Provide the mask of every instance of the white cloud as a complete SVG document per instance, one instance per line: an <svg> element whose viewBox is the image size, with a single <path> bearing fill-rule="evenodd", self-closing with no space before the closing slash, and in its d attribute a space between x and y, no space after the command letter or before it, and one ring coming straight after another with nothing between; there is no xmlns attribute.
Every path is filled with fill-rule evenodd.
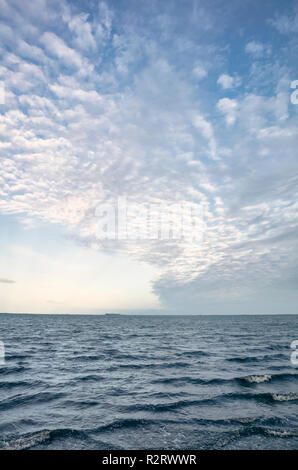
<svg viewBox="0 0 298 470"><path fill-rule="evenodd" d="M71 66L76 68L80 68L83 66L83 62L82 58L79 53L75 50L67 46L63 40L51 32L46 32L40 37L40 42L50 54L57 58L62 60L66 65Z"/></svg>
<svg viewBox="0 0 298 470"><path fill-rule="evenodd" d="M42 49L34 45L28 43L22 39L20 39L18 43L18 51L21 57L25 59L32 59L38 62L44 63L49 61Z"/></svg>
<svg viewBox="0 0 298 470"><path fill-rule="evenodd" d="M231 76L227 74L221 74L218 79L217 82L217 84L221 86L224 90L227 89L229 89L237 87L241 84L241 81L239 77Z"/></svg>
<svg viewBox="0 0 298 470"><path fill-rule="evenodd" d="M200 80L206 77L208 73L206 69L203 67L199 65L197 65L193 70L193 72L195 76L198 80Z"/></svg>
<svg viewBox="0 0 298 470"><path fill-rule="evenodd" d="M245 49L246 52L251 55L255 58L261 58L265 55L269 55L271 52L271 47L269 46L253 40L253 41L250 42L246 44Z"/></svg>
<svg viewBox="0 0 298 470"><path fill-rule="evenodd" d="M226 118L226 122L229 126L234 124L236 120L237 116L238 103L235 99L223 98L218 101L217 105L216 105L219 111L224 114Z"/></svg>
<svg viewBox="0 0 298 470"><path fill-rule="evenodd" d="M196 114L193 121L195 127L199 129L202 133L203 136L208 140L209 144L210 151L210 155L213 159L217 159L217 147L212 125L202 116L198 114Z"/></svg>
<svg viewBox="0 0 298 470"><path fill-rule="evenodd" d="M68 9L63 16L64 21L68 24L70 31L74 33L75 37L74 42L81 50L95 49L96 43L92 30L92 24L88 20L89 15L83 13L78 15L72 16Z"/></svg>
<svg viewBox="0 0 298 470"><path fill-rule="evenodd" d="M282 34L288 34L297 33L298 25L298 12L296 7L294 11L293 11L288 15L278 15L276 14L274 18L270 20L270 24L271 24Z"/></svg>

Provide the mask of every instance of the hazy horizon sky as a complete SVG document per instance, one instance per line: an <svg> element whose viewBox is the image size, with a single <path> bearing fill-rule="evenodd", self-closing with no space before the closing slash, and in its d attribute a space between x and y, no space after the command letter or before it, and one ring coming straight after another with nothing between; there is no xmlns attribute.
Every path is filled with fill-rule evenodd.
<svg viewBox="0 0 298 470"><path fill-rule="evenodd" d="M258 0L169 0L165 1L149 0L72 1L62 0L0 0L0 228L0 312L65 313L99 313L107 311L150 311L198 314L277 314L298 313L298 92L297 54L298 50L298 1ZM97 208L125 197L131 205L193 204L201 209L200 240L101 240ZM193 229L186 221L185 231ZM133 224L138 220L133 209Z"/></svg>

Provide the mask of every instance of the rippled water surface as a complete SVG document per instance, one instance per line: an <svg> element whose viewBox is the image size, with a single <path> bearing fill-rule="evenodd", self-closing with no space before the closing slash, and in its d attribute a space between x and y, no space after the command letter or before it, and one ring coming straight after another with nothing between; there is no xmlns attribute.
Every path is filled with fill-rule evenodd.
<svg viewBox="0 0 298 470"><path fill-rule="evenodd" d="M21 449L250 449L298 449L298 370L290 362L291 342L298 339L298 316L134 316L0 315L0 339L5 343L6 361L0 368L0 448Z"/></svg>

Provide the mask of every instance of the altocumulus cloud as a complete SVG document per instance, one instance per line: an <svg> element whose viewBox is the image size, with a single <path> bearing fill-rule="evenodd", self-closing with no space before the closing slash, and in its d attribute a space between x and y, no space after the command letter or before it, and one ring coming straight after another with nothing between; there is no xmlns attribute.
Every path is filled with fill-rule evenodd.
<svg viewBox="0 0 298 470"><path fill-rule="evenodd" d="M295 62L291 63L291 51L298 48L292 17L297 18L294 3L289 2L289 13L281 12L259 5L259 16L274 39L265 45L260 42L261 31L252 27L243 35L243 26L250 14L250 1L243 2L243 17L235 4L222 11L221 1L209 2L156 2L77 2L36 0L27 2L1 0L2 19L0 80L5 83L5 105L1 105L1 122L0 211L4 214L20 214L25 223L37 219L61 225L80 241L95 249L124 252L158 266L161 272L152 287L166 308L203 313L245 313L283 311L283 306L293 311L298 300L295 285L297 278L297 212L298 167L297 163L298 125L297 107L290 104L290 82L295 76ZM196 244L185 244L178 241L158 242L101 242L97 235L97 221L93 214L97 205L127 195L134 203L191 202L200 204L204 211L204 239ZM237 65L231 58L234 48L239 58ZM230 29L235 31L235 40L230 35Z"/></svg>

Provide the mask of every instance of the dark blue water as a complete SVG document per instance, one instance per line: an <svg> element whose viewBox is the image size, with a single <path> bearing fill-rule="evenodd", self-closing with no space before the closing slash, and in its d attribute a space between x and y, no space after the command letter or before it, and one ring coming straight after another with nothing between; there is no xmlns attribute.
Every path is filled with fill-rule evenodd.
<svg viewBox="0 0 298 470"><path fill-rule="evenodd" d="M6 346L6 363L0 366L0 448L11 449L243 449L298 449L298 370L290 363L291 342L298 339L298 316L242 316L236 317L178 316L128 316L112 317L102 316L0 315L0 338Z"/></svg>

